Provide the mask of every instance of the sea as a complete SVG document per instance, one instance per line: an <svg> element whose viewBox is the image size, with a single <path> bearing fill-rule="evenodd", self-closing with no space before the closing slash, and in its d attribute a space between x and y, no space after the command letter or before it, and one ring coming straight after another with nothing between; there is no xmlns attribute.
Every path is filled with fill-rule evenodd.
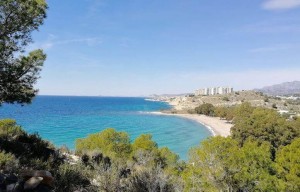
<svg viewBox="0 0 300 192"><path fill-rule="evenodd" d="M114 128L118 131L126 131L129 135L132 141L141 134L152 134L153 140L157 142L159 147L166 146L179 155L181 159L188 160L188 152L191 147L198 145L203 140L213 134L205 127L195 121L175 116L159 115L150 113L171 108L170 105L164 102L150 101L145 98L125 97L94 97L72 96L37 96L30 104L22 106L17 104L3 104L0 108L0 119L8 118L15 119L20 126L29 133L38 133L42 138L52 142L55 146L59 147L64 145L73 150L75 149L75 140L79 138L84 138L90 134L99 132L107 128Z"/></svg>

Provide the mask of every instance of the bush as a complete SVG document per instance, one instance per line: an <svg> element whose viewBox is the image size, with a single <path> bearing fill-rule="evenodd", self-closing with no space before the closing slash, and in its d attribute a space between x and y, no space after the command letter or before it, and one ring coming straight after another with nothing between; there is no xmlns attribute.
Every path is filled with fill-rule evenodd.
<svg viewBox="0 0 300 192"><path fill-rule="evenodd" d="M188 108L187 113L191 114L195 114L196 113L195 109L189 109Z"/></svg>
<svg viewBox="0 0 300 192"><path fill-rule="evenodd" d="M16 136L18 136L25 133L21 128L21 127L17 125L15 120L9 119L2 119L4 120L0 120L0 137L4 137L9 138Z"/></svg>
<svg viewBox="0 0 300 192"><path fill-rule="evenodd" d="M133 151L136 151L140 149L151 151L156 150L158 147L157 143L152 140L152 135L148 134L143 134L141 135L135 139L135 140L132 145Z"/></svg>
<svg viewBox="0 0 300 192"><path fill-rule="evenodd" d="M264 102L269 102L269 98L267 97L265 97L264 100Z"/></svg>
<svg viewBox="0 0 300 192"><path fill-rule="evenodd" d="M91 185L90 181L93 177L93 176L89 170L80 164L71 165L67 164L62 164L64 165L59 166L58 171L54 174L55 180L55 191L65 192L70 191L77 191L75 190L82 191L86 191L88 192L97 191L93 185Z"/></svg>
<svg viewBox="0 0 300 192"><path fill-rule="evenodd" d="M222 191L225 189L230 189L227 191L278 191L279 185L274 173L274 164L271 159L270 145L266 143L258 144L257 142L247 141L243 147L239 147L237 142L229 137L225 138L220 136L210 138L202 142L200 146L195 147L190 150L190 156L188 168L186 170L183 175L185 182L185 191Z"/></svg>
<svg viewBox="0 0 300 192"><path fill-rule="evenodd" d="M13 154L9 153L6 153L2 151L0 153L0 170L4 170L9 171L13 170L18 167L18 161Z"/></svg>
<svg viewBox="0 0 300 192"><path fill-rule="evenodd" d="M203 114L209 116L213 116L214 114L215 107L211 104L210 103L206 103L201 105L200 106L195 108L196 113L201 114Z"/></svg>
<svg viewBox="0 0 300 192"><path fill-rule="evenodd" d="M284 146L290 144L292 140L300 136L300 126L297 121L288 121L284 118L276 111L272 109L260 108L255 108L251 113L251 110L247 111L240 111L242 115L236 117L234 121L234 125L231 129L232 137L233 138L238 141L241 146L246 140L250 138L259 142L260 143L267 141L276 149L280 147L280 146Z"/></svg>
<svg viewBox="0 0 300 192"><path fill-rule="evenodd" d="M4 120L0 120L0 150L7 152L9 154L14 154L12 155L18 159L18 164L24 168L33 169L51 169L52 167L56 167L60 165L63 161L63 157L55 150L54 146L47 141L43 140L38 134L29 134L22 130L20 126L16 125L16 121L9 119Z"/></svg>
<svg viewBox="0 0 300 192"><path fill-rule="evenodd" d="M99 133L94 134L90 134L87 138L81 139L77 139L76 142L76 153L78 154L82 154L87 151L98 150L107 156L112 157L125 158L129 157L130 154L132 150L130 142L129 135L125 132L118 132L114 129L113 128L109 128Z"/></svg>
<svg viewBox="0 0 300 192"><path fill-rule="evenodd" d="M138 192L158 191L169 192L178 191L182 191L183 187L181 180L177 180L173 181L172 179L173 179L171 175L166 174L160 167L154 167L156 168L147 169L143 169L135 174L133 176L130 180L131 185L129 186L129 190L127 191Z"/></svg>
<svg viewBox="0 0 300 192"><path fill-rule="evenodd" d="M300 138L294 140L291 144L284 147L280 149L276 156L276 163L277 173L279 178L283 179L285 186L285 190L283 191L300 191L300 163L299 159L300 153Z"/></svg>

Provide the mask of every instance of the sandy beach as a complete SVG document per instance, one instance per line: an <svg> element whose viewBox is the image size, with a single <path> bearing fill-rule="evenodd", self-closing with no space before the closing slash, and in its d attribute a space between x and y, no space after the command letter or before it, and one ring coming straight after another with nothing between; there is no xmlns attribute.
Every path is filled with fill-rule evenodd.
<svg viewBox="0 0 300 192"><path fill-rule="evenodd" d="M152 114L161 115L168 115L177 116L189 119L196 121L201 124L205 126L211 131L214 136L218 136L218 135L226 137L230 135L230 130L233 125L233 124L228 123L226 120L222 120L218 117L211 117L203 115L193 114L174 114L158 112L152 112Z"/></svg>

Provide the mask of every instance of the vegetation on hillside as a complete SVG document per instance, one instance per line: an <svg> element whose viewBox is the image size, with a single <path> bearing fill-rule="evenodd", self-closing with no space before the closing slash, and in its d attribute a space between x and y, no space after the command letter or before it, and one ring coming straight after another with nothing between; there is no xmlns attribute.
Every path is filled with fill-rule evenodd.
<svg viewBox="0 0 300 192"><path fill-rule="evenodd" d="M233 114L232 118L234 126L231 130L231 137L226 138L220 137L214 137L202 142L199 146L191 149L188 165L182 174L185 181L185 190L188 191L299 191L299 171L300 161L299 150L300 126L300 119L287 119L283 117L275 110L259 107L252 107L249 102L244 104L229 108L223 107L215 107L211 113L223 118L228 114Z"/></svg>
<svg viewBox="0 0 300 192"><path fill-rule="evenodd" d="M228 94L212 95L196 95L192 97L187 95L188 96L183 96L164 98L158 98L158 100L162 100L167 101L171 103L176 106L176 111L172 111L175 113L179 113L194 112L191 110L204 104L211 104L216 107L233 107L242 104L243 102L247 102L256 107L261 107L280 110L288 111L288 113L296 113L300 114L300 105L299 99L292 98L286 97L281 97L264 95L264 94L260 92L250 91L240 91Z"/></svg>
<svg viewBox="0 0 300 192"><path fill-rule="evenodd" d="M184 163L178 161L178 157L167 148L159 148L149 135L142 135L130 144L128 134L121 132L117 132L113 129L109 129L97 134L93 134L84 139L77 140L77 153L92 151L107 155L113 161L112 166L118 164L120 167L120 162L127 162L125 167L129 168L132 174L138 174L142 166L153 169L159 168L165 174L173 178L169 183L172 187L171 191L175 189L181 189L185 191L278 191L297 191L300 185L297 182L299 178L297 169L300 163L299 156L285 156L281 154L293 153L298 154L300 150L295 147L299 144L300 132L300 119L293 120L284 118L274 110L260 107L254 107L249 103L246 102L242 104L234 107L215 107L210 104L204 104L195 110L196 112L209 115L213 115L230 120L234 123L232 130L232 136L227 138L221 137L216 137L210 138L204 141L198 146L191 149L188 162ZM101 144L106 140L110 140L109 144ZM116 156L116 151L124 155ZM167 152L162 155L162 149ZM172 182L175 177L176 185ZM108 135L114 135L114 137L108 137ZM161 191L168 191L166 188ZM111 150L106 151L107 147Z"/></svg>
<svg viewBox="0 0 300 192"><path fill-rule="evenodd" d="M160 148L149 134L144 134L131 141L129 135L125 132L119 132L114 129L110 128L98 133L92 134L76 141L76 154L80 157L80 161L71 163L69 154L55 148L35 134L33 135L25 133L13 120L0 120L0 166L2 171L18 174L20 169L48 169L56 178L54 191L73 191L77 190L86 191L299 191L300 187L299 181L300 153L300 119L286 119L273 110L259 107L254 107L246 102L235 107L225 108L214 108L214 114L222 114L224 119L225 113L232 114L233 129L231 137L212 137L205 140L198 146L193 147L189 153L189 158L187 162L180 161L178 156L165 147Z"/></svg>

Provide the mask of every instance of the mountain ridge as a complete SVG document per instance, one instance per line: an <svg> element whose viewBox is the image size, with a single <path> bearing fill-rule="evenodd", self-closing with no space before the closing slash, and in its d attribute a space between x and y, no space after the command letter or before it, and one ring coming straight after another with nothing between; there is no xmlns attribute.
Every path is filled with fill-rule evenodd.
<svg viewBox="0 0 300 192"><path fill-rule="evenodd" d="M258 89L253 89L256 91L262 92L265 94L276 96L277 95L291 95L300 94L300 81L295 80L295 81L281 83L279 84L275 84L270 86L266 86L262 88Z"/></svg>

